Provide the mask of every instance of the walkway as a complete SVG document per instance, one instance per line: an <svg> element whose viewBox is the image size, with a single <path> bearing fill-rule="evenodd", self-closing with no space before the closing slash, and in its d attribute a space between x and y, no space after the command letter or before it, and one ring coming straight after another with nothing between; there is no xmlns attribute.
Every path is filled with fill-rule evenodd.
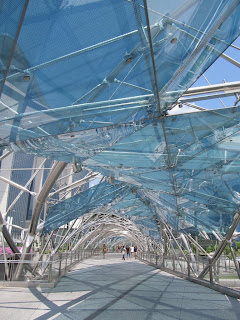
<svg viewBox="0 0 240 320"><path fill-rule="evenodd" d="M47 289L4 288L0 290L0 320L28 320L36 319L40 320L51 319L108 320L154 320L171 320L175 319L190 320L208 319L213 320L240 320L240 305L238 300L223 295L205 287L174 277L133 259L122 261L120 254L107 254L106 259L96 257L86 260L78 265L75 269L62 279L54 289Z"/></svg>

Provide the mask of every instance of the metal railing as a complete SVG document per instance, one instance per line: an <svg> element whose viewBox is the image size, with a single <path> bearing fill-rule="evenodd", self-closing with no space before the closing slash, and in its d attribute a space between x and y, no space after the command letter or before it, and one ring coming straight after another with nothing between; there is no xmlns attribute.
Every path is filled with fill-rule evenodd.
<svg viewBox="0 0 240 320"><path fill-rule="evenodd" d="M240 292L235 292L237 291L230 288L237 287L240 289L240 282L236 268L235 264L232 260L225 256L221 256L219 260L214 264L210 265L208 274L203 279L199 279L198 276L205 267L205 266L209 265L209 257L205 256L198 256L195 261L191 261L191 257L187 253L185 257L179 255L158 253L154 252L138 252L138 258L141 260L151 264L162 270L176 275L191 281L210 287L215 290L234 296L240 298Z"/></svg>
<svg viewBox="0 0 240 320"><path fill-rule="evenodd" d="M16 268L17 264L24 264L25 268L22 277L18 280L23 281L55 282L61 277L75 265L81 261L90 257L94 255L100 254L90 249L77 249L74 251L70 250L68 251L56 253L54 255L48 254L43 254L39 260L39 255L35 253L28 254L27 260L19 260L19 254L12 255L8 255L6 260L4 260L4 256L1 253L0 258L0 281L14 281L14 275Z"/></svg>

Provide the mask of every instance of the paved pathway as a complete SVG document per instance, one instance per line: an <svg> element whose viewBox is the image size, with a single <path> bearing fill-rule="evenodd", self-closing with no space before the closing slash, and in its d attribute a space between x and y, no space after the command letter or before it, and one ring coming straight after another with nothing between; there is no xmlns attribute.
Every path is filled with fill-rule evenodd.
<svg viewBox="0 0 240 320"><path fill-rule="evenodd" d="M171 320L175 319L194 320L206 319L211 320L240 320L240 304L238 300L221 294L205 287L174 277L145 264L133 259L122 261L120 254L107 254L106 259L96 257L83 261L63 278L54 289L42 289L10 288L0 289L0 319L4 320L39 319L37 320L54 319L104 320L129 320L133 319L142 320Z"/></svg>

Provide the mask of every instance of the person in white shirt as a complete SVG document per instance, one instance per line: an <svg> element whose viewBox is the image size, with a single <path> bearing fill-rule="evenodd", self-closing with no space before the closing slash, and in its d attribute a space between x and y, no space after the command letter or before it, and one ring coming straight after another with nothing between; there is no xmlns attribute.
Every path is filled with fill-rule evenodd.
<svg viewBox="0 0 240 320"><path fill-rule="evenodd" d="M133 257L134 253L134 247L132 246L130 247L131 257Z"/></svg>

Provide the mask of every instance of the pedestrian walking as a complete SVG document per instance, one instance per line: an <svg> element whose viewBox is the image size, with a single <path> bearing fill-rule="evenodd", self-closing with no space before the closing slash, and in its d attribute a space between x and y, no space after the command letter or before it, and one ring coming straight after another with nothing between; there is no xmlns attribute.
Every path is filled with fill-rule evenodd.
<svg viewBox="0 0 240 320"><path fill-rule="evenodd" d="M131 257L133 257L134 253L134 247L132 246L130 247Z"/></svg>
<svg viewBox="0 0 240 320"><path fill-rule="evenodd" d="M126 250L124 246L122 248L122 253L123 257L122 255L122 260L125 260L125 256Z"/></svg>
<svg viewBox="0 0 240 320"><path fill-rule="evenodd" d="M134 249L134 256L136 260L137 254L137 246L135 246Z"/></svg>
<svg viewBox="0 0 240 320"><path fill-rule="evenodd" d="M104 244L102 249L103 257L104 259L105 257L105 255L107 251L107 248L105 244Z"/></svg>
<svg viewBox="0 0 240 320"><path fill-rule="evenodd" d="M127 260L129 256L130 259L130 247L128 245L126 248L127 256Z"/></svg>

